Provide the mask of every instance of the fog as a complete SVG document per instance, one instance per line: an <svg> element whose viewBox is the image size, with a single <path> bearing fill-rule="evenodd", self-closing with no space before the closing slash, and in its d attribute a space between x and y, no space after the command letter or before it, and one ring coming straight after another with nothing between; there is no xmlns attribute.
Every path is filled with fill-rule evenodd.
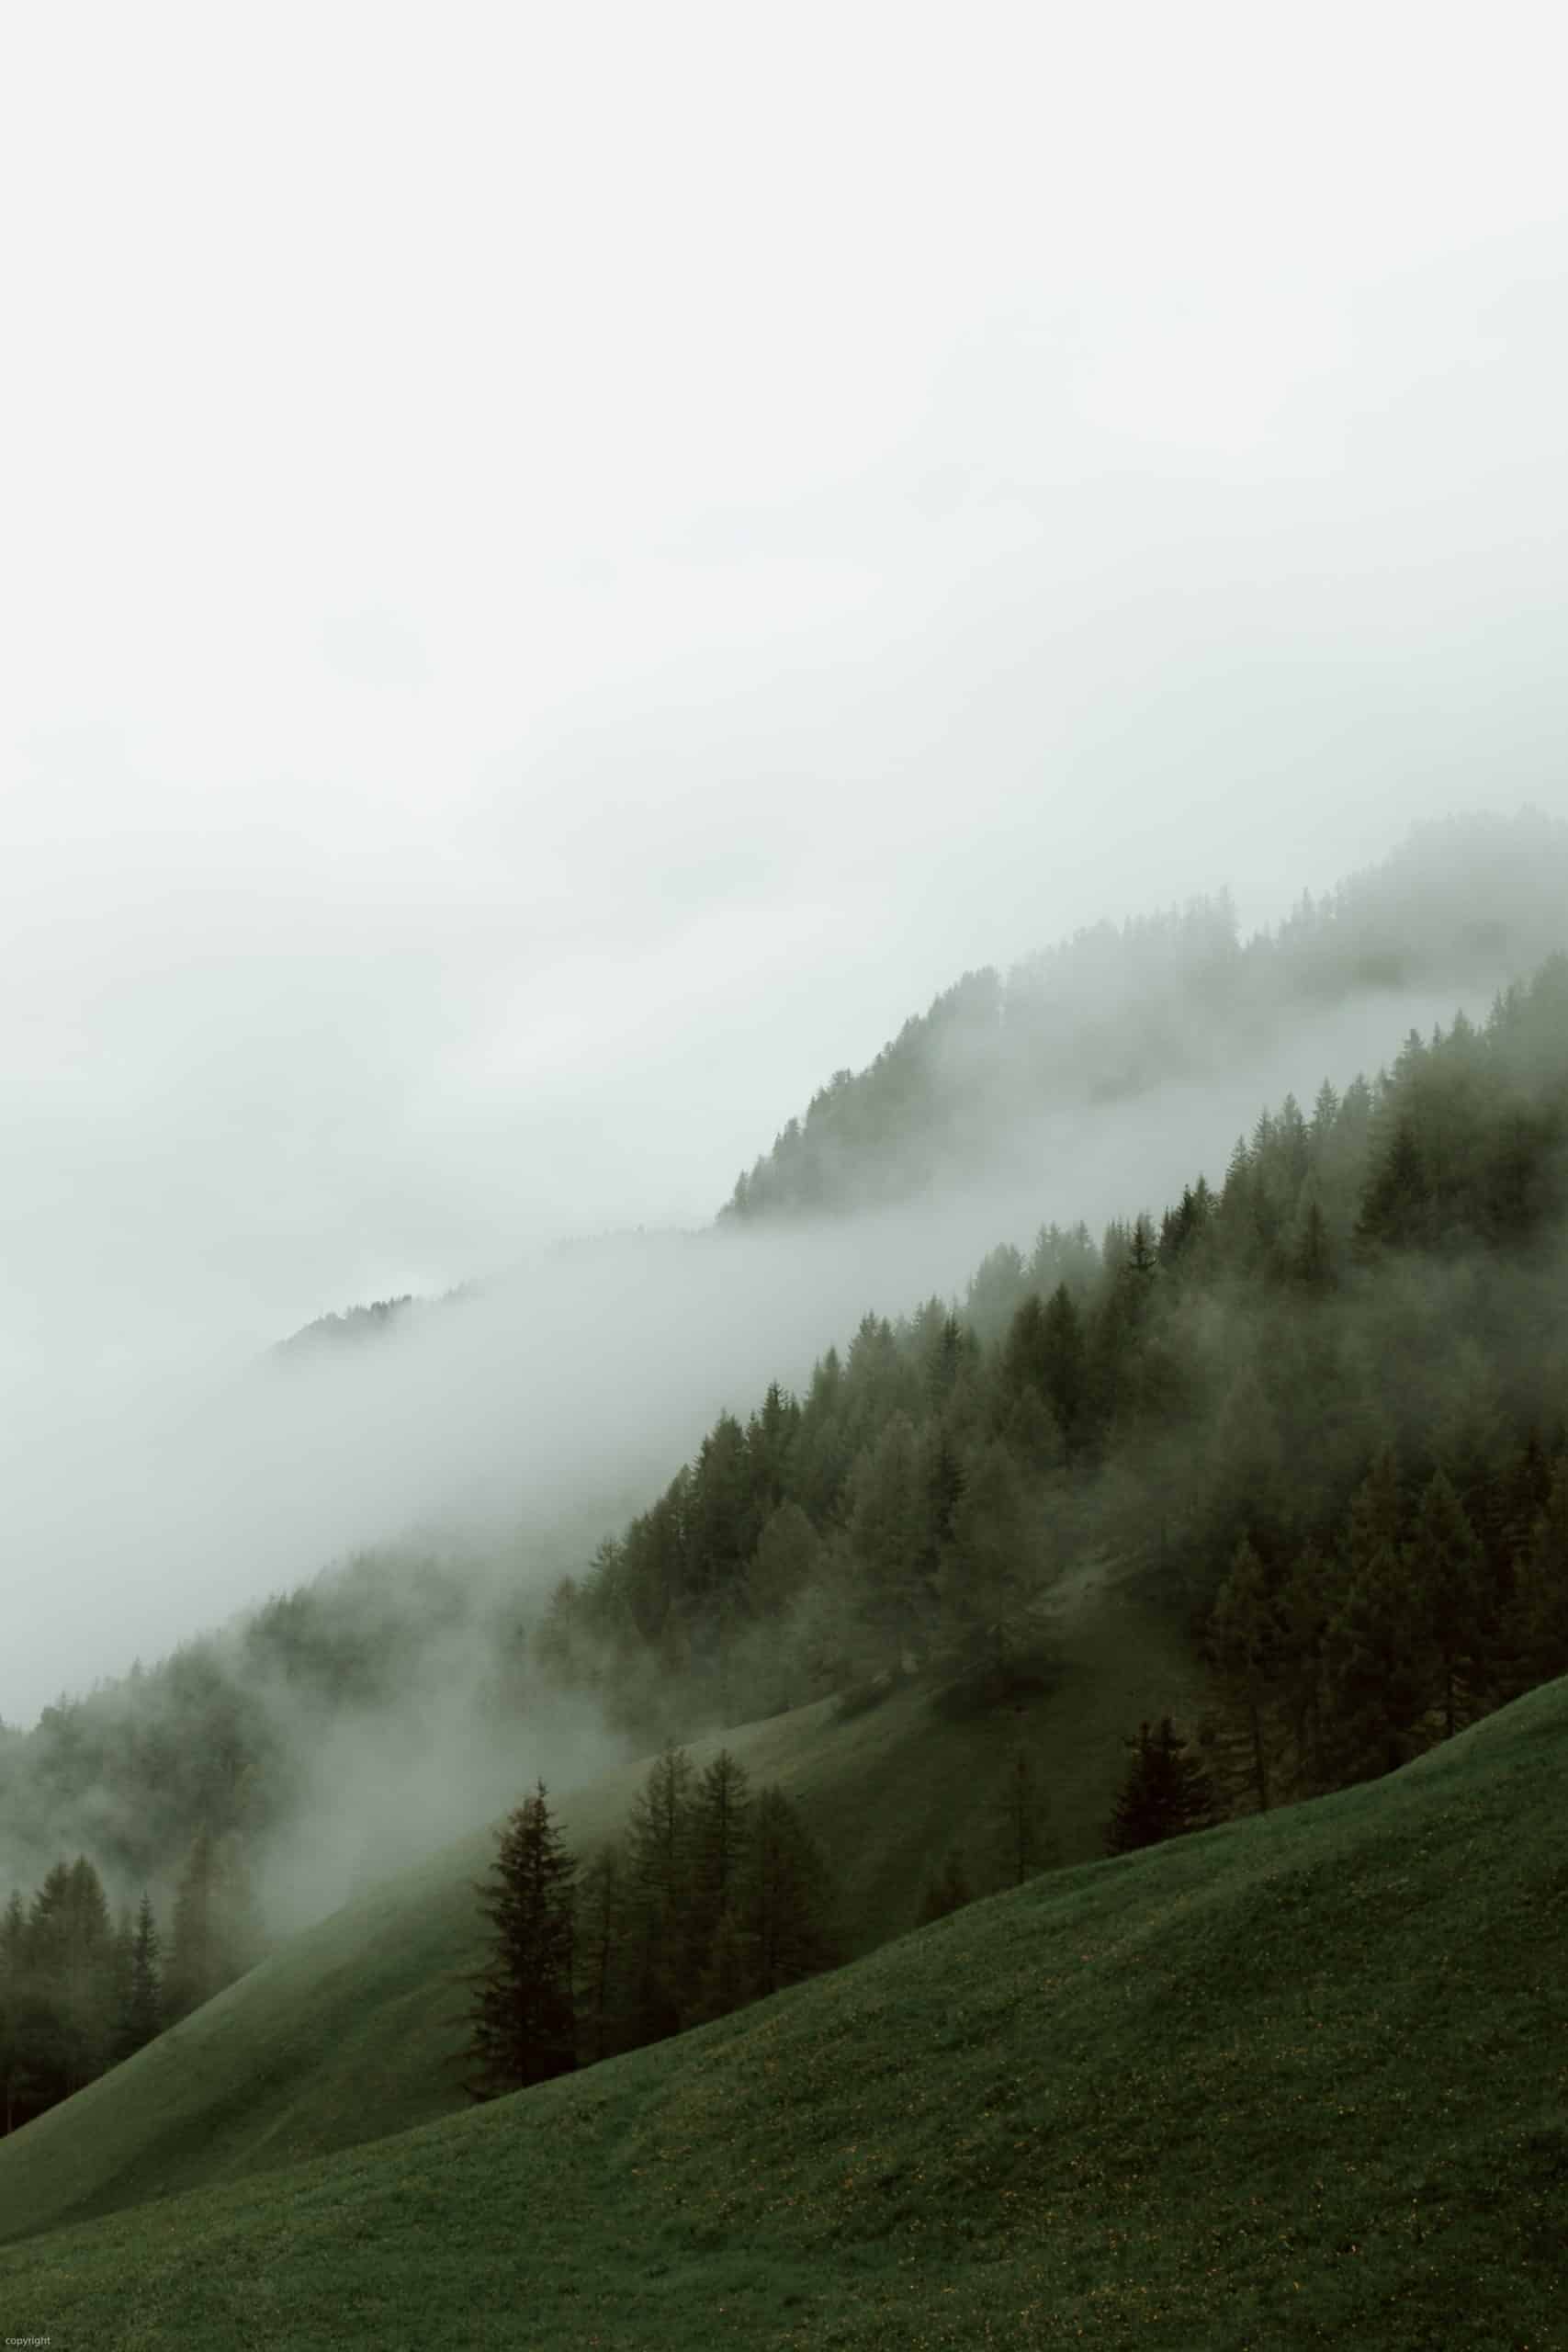
<svg viewBox="0 0 1568 2352"><path fill-rule="evenodd" d="M613 1237L539 1252L466 1296L426 1304L373 1338L170 1378L121 1370L16 1398L3 1441L9 1543L27 1571L28 1602L6 1645L3 1713L14 1723L56 1694L153 1657L362 1547L415 1535L462 1553L476 1577L543 1598L559 1574L584 1566L598 1541L653 1498L724 1408L747 1415L772 1379L799 1388L829 1344L843 1348L867 1310L896 1317L932 1294L960 1299L981 1258L1000 1240L1028 1247L1040 1225L1156 1213L1201 1171L1219 1183L1233 1139L1292 1089L1307 1103L1325 1075L1338 1084L1391 1058L1407 1027L1451 1017L1454 1000L1378 992L1304 1022L1266 1053L1201 1081L1168 1084L1118 1103L1076 1102L1007 1140L1007 1155L984 1181L891 1213L814 1225Z"/></svg>
<svg viewBox="0 0 1568 2352"><path fill-rule="evenodd" d="M541 1583L663 1482L720 1407L795 1380L863 1313L958 1289L995 1241L1161 1204L1285 1091L1350 1077L1453 1005L1369 998L1219 1077L1058 1117L984 1187L848 1229L692 1238L784 1120L965 969L1228 882L1248 929L1387 851L1414 819L1461 808L1564 810L1568 190L1553 20L1503 9L1485 46L1431 9L1318 10L1307 41L1252 9L966 15L803 6L768 26L726 9L468 11L441 30L399 9L273 10L254 25L154 6L13 20L0 88L6 314L17 352L0 417L0 1460L6 1525L0 1714L12 1723L365 1544L422 1526ZM479 1277L486 1288L372 1348L283 1366L264 1351L323 1310ZM688 1232L561 1252L564 1238L637 1226Z"/></svg>

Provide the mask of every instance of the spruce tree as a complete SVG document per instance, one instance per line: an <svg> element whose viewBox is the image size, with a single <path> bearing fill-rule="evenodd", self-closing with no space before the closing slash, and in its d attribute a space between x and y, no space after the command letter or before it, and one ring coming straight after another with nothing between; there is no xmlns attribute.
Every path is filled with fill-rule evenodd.
<svg viewBox="0 0 1568 2352"><path fill-rule="evenodd" d="M635 2038L641 2043L678 2031L682 2021L682 1995L686 1989L684 1928L691 1885L693 1767L686 1750L670 1742L654 1761L632 1810L626 1840L634 1908Z"/></svg>
<svg viewBox="0 0 1568 2352"><path fill-rule="evenodd" d="M1435 1663L1445 1736L1452 1737L1469 1710L1483 1634L1482 1618L1485 1600L1482 1555L1472 1527L1445 1473L1437 1470L1422 1497L1409 1554L1427 1643Z"/></svg>
<svg viewBox="0 0 1568 2352"><path fill-rule="evenodd" d="M635 1926L632 1883L624 1847L615 1840L598 1849L578 1880L575 1946L577 2018L584 2063L596 2063L628 2045L633 1988L628 1981Z"/></svg>
<svg viewBox="0 0 1568 2352"><path fill-rule="evenodd" d="M168 2007L172 2018L180 2019L210 1998L220 1987L221 1970L216 1894L217 1870L212 1836L204 1824L197 1832L188 1849L176 1888L167 1984Z"/></svg>
<svg viewBox="0 0 1568 2352"><path fill-rule="evenodd" d="M756 1990L764 1996L834 1964L835 1951L829 1878L826 1862L789 1800L776 1786L759 1792L752 1809L749 1847L741 1884L738 1924L754 1953Z"/></svg>
<svg viewBox="0 0 1568 2352"><path fill-rule="evenodd" d="M1280 1629L1260 1559L1246 1537L1236 1547L1229 1574L1217 1597L1210 1623L1210 1641L1214 1661L1233 1703L1239 1711L1246 1725L1251 1790L1259 1811L1269 1810L1271 1789L1268 1703L1280 1645Z"/></svg>
<svg viewBox="0 0 1568 2352"><path fill-rule="evenodd" d="M1130 1763L1106 1836L1107 1851L1113 1855L1129 1853L1211 1826L1213 1802L1202 1767L1167 1714L1155 1728L1145 1721L1135 1737L1128 1742Z"/></svg>
<svg viewBox="0 0 1568 2352"><path fill-rule="evenodd" d="M116 2057L125 2059L158 2035L163 2025L163 1995L160 1940L149 1895L143 1891L130 1942L130 1966L118 2023Z"/></svg>
<svg viewBox="0 0 1568 2352"><path fill-rule="evenodd" d="M576 1866L549 1812L543 1781L535 1793L513 1811L499 1834L497 1858L488 1880L476 1889L491 1931L488 1962L474 1979L467 2088L475 2099L493 2098L569 2071L576 2065L576 2026L573 1990L573 1883Z"/></svg>
<svg viewBox="0 0 1568 2352"><path fill-rule="evenodd" d="M25 2027L28 1945L27 1919L20 1891L13 1891L0 1921L0 2129L7 2135L20 2120L17 2110L25 2064Z"/></svg>
<svg viewBox="0 0 1568 2352"><path fill-rule="evenodd" d="M685 1981L682 1986L682 2007L702 2003L715 1941L723 1924L729 1919L732 1932L748 1838L750 1805L749 1775L727 1748L712 1760L699 1778L691 1805L688 1899L685 1924Z"/></svg>

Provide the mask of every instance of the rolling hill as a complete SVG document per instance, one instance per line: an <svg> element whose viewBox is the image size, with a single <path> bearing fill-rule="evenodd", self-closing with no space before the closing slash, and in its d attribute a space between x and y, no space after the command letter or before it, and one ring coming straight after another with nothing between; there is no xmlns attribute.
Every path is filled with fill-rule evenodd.
<svg viewBox="0 0 1568 2352"><path fill-rule="evenodd" d="M345 2154L30 2239L0 2254L6 2330L121 2347L445 2344L575 2347L1143 2346L1201 2352L1350 2343L1393 2352L1543 2352L1564 2340L1562 2203L1568 2178L1568 2002L1560 1968L1568 1903L1561 1829L1568 1781L1568 1684L1538 1690L1387 1780L1131 1857L1049 1874L691 2036ZM123 2073L154 2098L154 2052Z"/></svg>
<svg viewBox="0 0 1568 2352"><path fill-rule="evenodd" d="M0 2143L0 2239L324 2154L467 2109L453 2056L463 2041L461 1973L473 1964L479 1917L471 1888L494 1851L490 1831L481 1831L312 1928L130 2060ZM1149 1712L1195 1695L1199 1681L1178 1634L1131 1578L1099 1564L1048 1610L1043 1627L1043 1688L1003 1714L957 1713L920 1688L891 1691L849 1713L828 1701L693 1746L698 1761L727 1744L759 1782L776 1780L799 1801L836 1869L845 1947L862 1953L911 1925L927 1879L950 1850L961 1856L976 1885L996 1884L997 1813L1016 1737L1025 1738L1048 1800L1046 1833L1065 1861L1094 1856L1124 1761L1118 1734ZM561 1799L559 1816L571 1843L583 1852L619 1829L646 1768L639 1762Z"/></svg>

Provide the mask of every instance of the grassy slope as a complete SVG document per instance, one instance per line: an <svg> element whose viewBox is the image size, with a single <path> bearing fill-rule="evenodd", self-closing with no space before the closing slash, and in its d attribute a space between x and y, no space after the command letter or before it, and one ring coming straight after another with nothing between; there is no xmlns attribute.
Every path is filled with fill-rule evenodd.
<svg viewBox="0 0 1568 2352"><path fill-rule="evenodd" d="M468 2108L452 2058L463 2041L461 1973L475 1962L473 1884L494 1851L486 1831L321 1923L134 2059L0 2144L0 2239L353 2146ZM1023 1714L953 1720L908 1690L847 1721L821 1704L726 1736L759 1780L776 1779L798 1796L838 1869L848 1948L863 1951L912 1923L925 1881L950 1846L963 1854L977 1885L999 1882L985 1871L1011 1741L1021 1727L1036 1757L1060 1850L1068 1860L1094 1853L1122 1761L1117 1729L1170 1698L1190 1672L1171 1634L1128 1588L1077 1589L1056 1613L1055 1689ZM581 1850L620 1826L644 1769L640 1764L562 1800L560 1816Z"/></svg>
<svg viewBox="0 0 1568 2352"><path fill-rule="evenodd" d="M492 2345L565 2346L1134 2345L1212 2352L1321 2344L1405 2352L1543 2352L1568 2340L1562 2204L1568 2186L1567 1683L1530 1697L1392 1780L1126 1860L1070 1870L976 1906L840 1972L684 2040L343 2156L43 2237L0 2253L0 2305L7 2332L47 2332L56 2346Z"/></svg>

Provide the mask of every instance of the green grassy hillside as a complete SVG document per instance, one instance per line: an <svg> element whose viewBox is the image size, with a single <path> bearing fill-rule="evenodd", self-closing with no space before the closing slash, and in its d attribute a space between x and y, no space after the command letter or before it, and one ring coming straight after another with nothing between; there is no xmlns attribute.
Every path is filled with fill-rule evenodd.
<svg viewBox="0 0 1568 2352"><path fill-rule="evenodd" d="M494 1854L487 1830L312 1928L130 2061L0 2143L0 2239L327 2154L468 2109L453 2060L463 2041L461 1973L474 1964L477 1910L471 1888ZM1123 1763L1117 1732L1190 1687L1192 1674L1173 1634L1130 1585L1090 1566L1051 1611L1044 1636L1047 1686L1023 1707L966 1714L907 1688L849 1717L827 1702L725 1735L758 1781L777 1780L798 1799L836 1868L847 1949L863 1952L913 1923L925 1881L950 1849L961 1854L976 1886L999 1883L998 1812L1014 1739L1022 1733L1049 1800L1046 1826L1065 1860L1094 1855ZM559 1817L581 1851L620 1827L645 1768L639 1764L561 1799ZM720 1742L694 1746L699 1760Z"/></svg>
<svg viewBox="0 0 1568 2352"><path fill-rule="evenodd" d="M557 2346L1135 2345L1213 2352L1324 2344L1402 2352L1543 2352L1568 2340L1562 2223L1568 2180L1568 1684L1527 1698L1390 1780L1126 1860L1069 1870L996 1898L700 2033L350 2154L32 2240L0 2253L0 2303L7 2333L46 2333L55 2346L445 2345Z"/></svg>

